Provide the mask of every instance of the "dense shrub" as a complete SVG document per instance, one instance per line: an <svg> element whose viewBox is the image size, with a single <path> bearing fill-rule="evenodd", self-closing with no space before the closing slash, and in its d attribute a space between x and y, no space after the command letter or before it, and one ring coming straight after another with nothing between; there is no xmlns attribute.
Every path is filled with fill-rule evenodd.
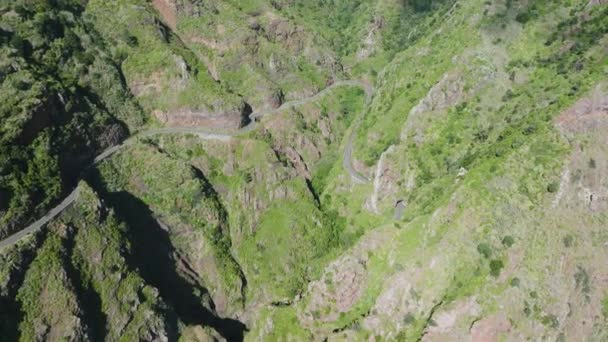
<svg viewBox="0 0 608 342"><path fill-rule="evenodd" d="M477 246L477 250L483 257L488 258L492 255L492 251L490 245L486 243L481 243Z"/></svg>
<svg viewBox="0 0 608 342"><path fill-rule="evenodd" d="M496 259L492 260L491 260L489 265L490 267L490 274L495 277L498 277L500 274L504 266L502 260Z"/></svg>
<svg viewBox="0 0 608 342"><path fill-rule="evenodd" d="M81 18L82 2L70 0L52 1L32 1L16 0L6 7L17 15L0 17L0 55L4 66L0 73L0 178L3 199L0 215L0 237L40 215L73 185L79 173L97 153L123 139L128 133L127 127L139 127L144 121L144 115L124 87L120 70L115 62L104 57L105 43L95 35L95 30Z"/></svg>

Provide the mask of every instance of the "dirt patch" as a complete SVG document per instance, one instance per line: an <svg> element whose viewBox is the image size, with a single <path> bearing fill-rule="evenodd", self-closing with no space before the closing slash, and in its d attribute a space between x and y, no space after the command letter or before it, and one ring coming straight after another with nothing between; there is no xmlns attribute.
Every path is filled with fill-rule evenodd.
<svg viewBox="0 0 608 342"><path fill-rule="evenodd" d="M162 19L169 28L174 31L176 30L177 22L177 10L175 2L170 0L153 0L152 3L153 7L160 13Z"/></svg>
<svg viewBox="0 0 608 342"><path fill-rule="evenodd" d="M556 124L565 135L580 133L585 133L608 128L608 92L604 90L602 86L598 84L592 92L590 96L581 99L557 118Z"/></svg>
<svg viewBox="0 0 608 342"><path fill-rule="evenodd" d="M511 330L512 326L510 322L503 313L488 317L474 323L471 329L471 340L474 342L491 342L498 341L501 334L509 332Z"/></svg>
<svg viewBox="0 0 608 342"><path fill-rule="evenodd" d="M588 96L578 101L556 119L556 126L571 143L572 149L569 163L563 172L559 191L553 202L553 208L565 204L583 206L593 211L597 212L608 209L608 179L604 170L608 167L607 149L608 143L608 137L605 133L608 129L608 92L605 85L598 85Z"/></svg>
<svg viewBox="0 0 608 342"><path fill-rule="evenodd" d="M129 87L133 95L137 97L144 96L148 96L158 94L162 91L163 80L165 77L164 73L159 71L160 72L155 72L148 77L144 78L136 79L129 82Z"/></svg>
<svg viewBox="0 0 608 342"><path fill-rule="evenodd" d="M204 110L184 109L186 108L165 112L156 109L153 114L160 122L170 127L205 127L211 129L237 129L243 127L247 117L236 111L230 113L218 115Z"/></svg>
<svg viewBox="0 0 608 342"><path fill-rule="evenodd" d="M216 39L207 38L202 36L190 36L188 39L191 43L200 44L204 46L221 54L226 52L231 48L225 43L221 42Z"/></svg>
<svg viewBox="0 0 608 342"><path fill-rule="evenodd" d="M426 331L422 339L423 342L438 341L444 341L454 339L465 340L466 331L459 333L458 325L462 318L474 316L478 315L481 309L475 298L470 298L461 300L453 304L451 308L437 313L433 318L435 325L429 327Z"/></svg>

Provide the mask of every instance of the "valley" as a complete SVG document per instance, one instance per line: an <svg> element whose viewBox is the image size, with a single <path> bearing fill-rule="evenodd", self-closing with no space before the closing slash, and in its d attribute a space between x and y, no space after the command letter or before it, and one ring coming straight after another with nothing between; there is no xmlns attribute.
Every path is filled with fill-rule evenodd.
<svg viewBox="0 0 608 342"><path fill-rule="evenodd" d="M608 332L608 130L608 2L601 0L546 1L504 0L245 0L17 0L0 4L0 337L7 341L393 341L607 340Z"/></svg>

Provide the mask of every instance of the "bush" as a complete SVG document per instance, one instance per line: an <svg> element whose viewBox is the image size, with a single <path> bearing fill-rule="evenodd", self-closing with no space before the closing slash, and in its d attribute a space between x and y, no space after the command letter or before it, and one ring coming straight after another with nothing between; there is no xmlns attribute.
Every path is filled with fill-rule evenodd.
<svg viewBox="0 0 608 342"><path fill-rule="evenodd" d="M520 279L516 277L515 277L511 280L510 285L514 287L518 287L520 284Z"/></svg>
<svg viewBox="0 0 608 342"><path fill-rule="evenodd" d="M595 169L597 165L596 166L596 162L595 159L591 158L589 161L589 168L594 169Z"/></svg>
<svg viewBox="0 0 608 342"><path fill-rule="evenodd" d="M573 246L574 238L572 235L568 234L563 239L564 246L568 248Z"/></svg>
<svg viewBox="0 0 608 342"><path fill-rule="evenodd" d="M503 260L495 259L491 261L490 262L490 274L494 276L494 277L498 277L500 275L501 271L504 266L504 265L502 261Z"/></svg>
<svg viewBox="0 0 608 342"><path fill-rule="evenodd" d="M491 257L492 251L490 245L486 243L480 243L477 247L477 251L483 256L484 256L486 259Z"/></svg>
<svg viewBox="0 0 608 342"><path fill-rule="evenodd" d="M507 247L511 247L514 243L515 242L513 237L511 236L505 236L502 241L502 244Z"/></svg>
<svg viewBox="0 0 608 342"><path fill-rule="evenodd" d="M559 184L556 182L551 182L547 187L547 191L550 193L556 193L559 189Z"/></svg>
<svg viewBox="0 0 608 342"><path fill-rule="evenodd" d="M559 321L555 315L547 315L542 318L542 323L547 326L549 326L553 328L557 328L559 325Z"/></svg>

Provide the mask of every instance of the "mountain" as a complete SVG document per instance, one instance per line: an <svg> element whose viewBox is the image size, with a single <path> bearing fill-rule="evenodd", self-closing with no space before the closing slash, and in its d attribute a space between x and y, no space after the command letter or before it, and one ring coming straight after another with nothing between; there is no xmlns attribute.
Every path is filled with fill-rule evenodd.
<svg viewBox="0 0 608 342"><path fill-rule="evenodd" d="M152 0L18 0L0 3L0 335L8 341L91 341L389 340L408 341L587 340L608 340L608 150L608 2L601 0L546 1L482 0Z"/></svg>

